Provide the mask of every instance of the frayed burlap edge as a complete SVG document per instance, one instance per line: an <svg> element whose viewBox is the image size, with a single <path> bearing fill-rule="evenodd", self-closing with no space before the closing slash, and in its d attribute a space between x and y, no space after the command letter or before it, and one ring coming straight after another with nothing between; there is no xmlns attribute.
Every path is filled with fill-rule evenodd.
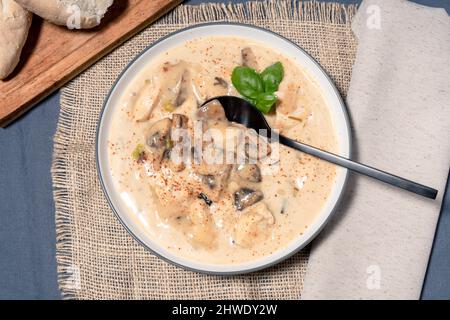
<svg viewBox="0 0 450 320"><path fill-rule="evenodd" d="M211 21L232 20L252 20L265 19L269 20L276 19L293 19L306 22L309 21L314 22L344 24L350 23L357 10L357 5L347 5L336 3L330 3L314 1L282 1L272 0L270 1L251 1L246 3L234 4L230 3L226 4L213 4L209 3L196 6L182 5L169 14L161 18L161 22L170 24L177 23L195 23Z"/></svg>
<svg viewBox="0 0 450 320"><path fill-rule="evenodd" d="M69 136L68 129L71 124L72 112L74 105L72 97L75 96L70 83L61 91L60 102L60 113L57 126L57 130L54 139L54 143L53 158L51 170L53 185L53 192L55 204L56 240L56 248L57 270L58 281L63 299L71 299L75 298L73 279L74 273L71 254L72 242L72 221L73 215L70 209L72 204L70 189L70 185L67 181L70 179L66 156Z"/></svg>

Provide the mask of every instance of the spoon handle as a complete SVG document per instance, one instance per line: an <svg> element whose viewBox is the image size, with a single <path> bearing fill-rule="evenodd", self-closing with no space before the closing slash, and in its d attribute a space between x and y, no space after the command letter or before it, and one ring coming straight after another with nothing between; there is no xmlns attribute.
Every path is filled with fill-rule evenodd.
<svg viewBox="0 0 450 320"><path fill-rule="evenodd" d="M279 142L282 144L324 160L338 165L344 167L353 171L379 180L392 185L406 190L431 199L435 199L437 195L438 191L432 188L423 185L377 169L348 159L320 149L296 141L281 135L279 135Z"/></svg>

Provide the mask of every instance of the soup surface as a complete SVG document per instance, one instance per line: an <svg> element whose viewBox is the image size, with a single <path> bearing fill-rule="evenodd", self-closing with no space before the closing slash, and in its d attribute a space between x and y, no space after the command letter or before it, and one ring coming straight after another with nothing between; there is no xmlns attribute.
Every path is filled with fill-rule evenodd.
<svg viewBox="0 0 450 320"><path fill-rule="evenodd" d="M235 66L246 65L260 72L277 61L283 64L284 76L276 94L278 100L272 111L266 117L271 126L286 136L335 153L339 151L332 119L320 89L298 64L270 48L247 39L231 37L206 37L189 41L156 57L139 74L121 98L120 107L113 116L108 139L110 169L115 185L131 215L152 239L176 254L199 262L217 264L243 263L271 254L287 245L302 234L320 213L330 194L335 180L336 168L330 164L263 138L242 126L228 121L219 102L215 100L202 107L202 103L215 96L239 94L231 83L231 75Z"/></svg>

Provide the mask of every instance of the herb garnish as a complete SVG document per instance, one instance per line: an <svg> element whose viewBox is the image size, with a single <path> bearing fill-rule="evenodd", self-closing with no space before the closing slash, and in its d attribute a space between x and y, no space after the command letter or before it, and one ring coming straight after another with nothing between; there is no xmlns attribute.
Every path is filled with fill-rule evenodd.
<svg viewBox="0 0 450 320"><path fill-rule="evenodd" d="M272 107L277 102L277 97L275 93L278 89L281 82L284 76L284 70L281 62L277 62L268 67L261 73L259 73L250 67L240 66L234 68L231 78L233 85L242 96L256 107L262 112L266 114L269 113Z"/></svg>
<svg viewBox="0 0 450 320"><path fill-rule="evenodd" d="M142 144L138 144L135 148L132 153L132 158L137 161L139 162L142 161L145 156L144 147Z"/></svg>
<svg viewBox="0 0 450 320"><path fill-rule="evenodd" d="M132 153L132 156L136 161L139 156L139 155L143 150L143 145L141 144L137 144L135 148Z"/></svg>

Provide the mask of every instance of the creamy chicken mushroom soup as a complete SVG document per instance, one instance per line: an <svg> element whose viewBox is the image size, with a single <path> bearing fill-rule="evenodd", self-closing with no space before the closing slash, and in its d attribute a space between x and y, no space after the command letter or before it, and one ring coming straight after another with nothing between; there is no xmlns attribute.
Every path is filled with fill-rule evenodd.
<svg viewBox="0 0 450 320"><path fill-rule="evenodd" d="M110 168L115 184L130 213L152 239L178 255L203 263L226 264L247 262L274 253L304 233L321 211L331 192L335 179L336 169L333 165L259 137L242 126L228 121L219 102L213 101L201 108L202 103L212 97L223 95L239 95L230 80L233 69L240 65L247 65L259 71L280 60L284 68L284 77L276 94L278 102L267 118L272 127L288 137L337 153L338 144L329 110L318 86L298 64L272 49L246 39L231 37L208 37L192 40L157 57L137 77L122 98L121 105L114 116L108 139ZM201 144L197 145L195 135L201 131Z"/></svg>

